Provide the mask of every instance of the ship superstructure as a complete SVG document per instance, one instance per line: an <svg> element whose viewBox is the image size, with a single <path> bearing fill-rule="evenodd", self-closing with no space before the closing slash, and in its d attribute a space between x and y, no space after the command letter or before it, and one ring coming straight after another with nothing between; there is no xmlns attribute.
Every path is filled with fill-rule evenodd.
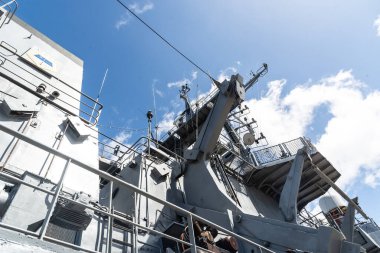
<svg viewBox="0 0 380 253"><path fill-rule="evenodd" d="M16 1L10 1L1 15L0 42L0 217L0 249L5 252L244 252L380 252L380 229L359 206L357 199L350 199L335 183L341 175L307 138L303 137L273 146L267 146L265 135L257 131L255 120L244 118L249 109L244 104L245 94L269 69L265 63L246 83L238 73L220 83L214 80L216 87L209 95L193 103L186 97L190 87L183 86L179 94L185 103L184 110L175 121L171 130L160 138L154 138L151 132L152 112L147 112L148 133L130 146L124 145L98 131L96 125L103 105L81 92L83 65L82 61L13 15ZM323 216L309 213L304 206L325 194L332 187L346 202L327 196L320 200Z"/></svg>

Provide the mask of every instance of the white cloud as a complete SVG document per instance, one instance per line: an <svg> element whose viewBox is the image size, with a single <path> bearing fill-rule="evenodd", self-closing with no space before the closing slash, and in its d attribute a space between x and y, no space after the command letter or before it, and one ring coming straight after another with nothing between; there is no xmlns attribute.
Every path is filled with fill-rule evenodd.
<svg viewBox="0 0 380 253"><path fill-rule="evenodd" d="M127 145L127 142L131 136L131 133L126 131L122 131L118 133L114 139L116 141L125 145Z"/></svg>
<svg viewBox="0 0 380 253"><path fill-rule="evenodd" d="M161 97L164 97L164 94L161 90L155 89L155 93Z"/></svg>
<svg viewBox="0 0 380 253"><path fill-rule="evenodd" d="M131 146L128 142L132 136L131 132L127 131L120 131L114 138L113 136L113 140L107 139L103 142L108 146L104 146L103 149L102 156L111 160L117 161L117 156L114 155L115 148L119 145L119 152L123 152L128 151L126 147L120 145L119 143L121 143L126 146ZM118 153L118 156L120 156L120 153Z"/></svg>
<svg viewBox="0 0 380 253"><path fill-rule="evenodd" d="M320 130L322 132L316 146L336 168L342 175L338 182L341 186L346 187L353 183L360 173L365 177L364 182L373 187L377 186L380 182L380 150L378 146L380 142L380 91L373 91L365 96L362 90L364 84L353 76L351 71L341 71L336 75L313 83L309 82L298 86L286 94L281 95L287 80L278 80L268 83L268 92L261 98L247 101L253 115L257 120L271 144L282 142L305 135L307 129L313 122L315 113L322 105L326 105L331 116L325 128Z"/></svg>
<svg viewBox="0 0 380 253"><path fill-rule="evenodd" d="M130 16L127 14L123 15L122 15L119 20L115 23L115 28L118 30L122 27L127 25L128 24L130 20Z"/></svg>
<svg viewBox="0 0 380 253"><path fill-rule="evenodd" d="M175 126L174 125L173 123L175 119L176 115L174 112L168 112L163 115L163 119L158 123L158 135L161 136L161 135L166 133L171 129Z"/></svg>
<svg viewBox="0 0 380 253"><path fill-rule="evenodd" d="M171 82L167 84L168 88L176 87L179 88L182 86L186 84L190 84L191 82L188 78L184 78L184 79L178 81L172 82Z"/></svg>
<svg viewBox="0 0 380 253"><path fill-rule="evenodd" d="M197 76L198 72L197 71L193 71L192 74L192 79L193 81L197 79Z"/></svg>
<svg viewBox="0 0 380 253"><path fill-rule="evenodd" d="M218 77L217 76L217 81L222 82L225 80L229 80L231 75L237 73L237 68L233 67L228 67L225 69L220 71L220 73ZM239 63L241 62L239 62L238 65L240 65Z"/></svg>
<svg viewBox="0 0 380 253"><path fill-rule="evenodd" d="M138 14L142 14L148 11L153 9L154 8L154 4L150 2L146 3L141 6L139 3L135 2L135 3L129 5L129 7L134 13Z"/></svg>
<svg viewBox="0 0 380 253"><path fill-rule="evenodd" d="M181 80L173 82L169 82L167 85L168 88L176 87L179 88L184 85L186 84L190 84L197 79L197 71L193 71L191 74L191 79L187 78L185 78Z"/></svg>
<svg viewBox="0 0 380 253"><path fill-rule="evenodd" d="M377 32L377 36L380 36L380 15L379 15L376 20L375 20L373 25L375 26Z"/></svg>
<svg viewBox="0 0 380 253"><path fill-rule="evenodd" d="M136 14L142 14L154 8L154 4L150 2L147 3L142 5L141 5L138 3L134 3L129 5L128 7ZM123 27L129 24L131 17L129 13L127 12L118 19L115 24L115 28L118 30Z"/></svg>

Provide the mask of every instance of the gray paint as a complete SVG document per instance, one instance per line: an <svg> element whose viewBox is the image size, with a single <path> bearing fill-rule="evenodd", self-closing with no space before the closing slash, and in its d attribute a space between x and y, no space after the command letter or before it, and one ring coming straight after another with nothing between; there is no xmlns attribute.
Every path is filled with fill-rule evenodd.
<svg viewBox="0 0 380 253"><path fill-rule="evenodd" d="M0 47L1 73L0 81L1 103L9 95L27 100L40 107L35 118L23 118L11 116L4 112L0 112L0 124L14 130L20 130L30 143L16 141L4 132L0 132L0 153L5 172L18 176L28 173L23 179L52 191L59 179L67 158L72 158L73 164L69 167L63 190L70 196L79 191L91 194L93 207L103 214L110 206L114 214L112 232L108 229L109 219L97 213L81 236L80 245L88 250L106 252L106 234L113 234L112 252L133 252L132 248L122 244L135 245L136 252L163 252L161 236L138 229L133 230L124 219L132 219L137 225L163 232L174 222L193 223L186 215L193 215L199 219L203 217L215 223L219 230L227 229L236 232L239 239L240 252L259 251L260 245L265 245L273 252L283 253L289 248L305 251L327 253L360 252L360 245L347 242L342 232L331 227L310 228L296 223L297 210L295 206L307 203L322 194L312 186L315 179L317 183L323 182L308 170L309 163L305 162L303 154L289 153L287 157L271 161L256 167L250 164L247 175L228 174L224 166L217 168L211 165L210 157L222 155L213 151L230 112L244 99L245 87L240 76L235 76L219 85L219 91L202 103L210 105L204 111L202 128L196 140L194 133L181 132L181 140L186 140L184 147L190 149L169 152L156 144L155 152L148 147L155 142L142 145L137 153L120 163L121 172L115 177L99 172L102 177L114 181L112 191L109 183L99 190L99 177L96 173L98 169L98 134L78 118L71 121L80 124L76 132L67 127L67 112L54 106L28 90L39 84L39 77L69 93L61 97L65 102L76 105L74 109L61 102L56 102L77 115L80 106L70 95L79 99L80 95L58 79L64 80L80 91L82 78L83 62L17 18L9 24L0 29L0 41L3 37L21 55L33 46L38 46L63 66L57 72L57 79L47 77L39 70L25 63L15 54ZM24 229L34 222L46 216L46 206L53 197L21 185L7 203L8 207L1 221ZM0 228L0 238L9 251L18 252L21 246L29 251L50 252L71 252L75 250L18 235ZM312 155L325 172L331 172L329 178L336 180L339 176L331 165L314 149ZM172 152L185 153L186 162L174 156ZM241 156L237 152L233 158L237 170ZM164 163L158 159L164 152L170 160ZM114 221L120 215L125 216L120 224ZM10 61L18 63L23 69L13 66ZM230 190L234 193L238 201L233 200ZM47 90L52 91L52 85L47 85ZM369 242L369 233L363 232ZM33 32L31 39L24 38ZM136 166L129 166L133 159ZM323 189L328 189L329 185L325 184ZM17 81L18 85L9 80ZM235 132L234 137L240 138ZM280 146L287 149L285 144ZM34 76L24 70L30 71Z"/></svg>
<svg viewBox="0 0 380 253"><path fill-rule="evenodd" d="M279 202L279 207L284 216L285 220L289 222L296 223L297 217L297 200L302 172L304 164L304 160L306 156L306 149L300 149L297 153L296 157L293 161L285 183L282 190Z"/></svg>
<svg viewBox="0 0 380 253"><path fill-rule="evenodd" d="M49 242L39 240L23 234L6 229L0 228L0 251L10 253L72 253L79 251L75 250Z"/></svg>

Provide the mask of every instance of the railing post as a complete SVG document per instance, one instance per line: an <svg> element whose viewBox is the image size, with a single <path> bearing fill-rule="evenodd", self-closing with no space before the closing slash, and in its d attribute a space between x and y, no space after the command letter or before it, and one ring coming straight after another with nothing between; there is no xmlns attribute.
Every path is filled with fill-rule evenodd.
<svg viewBox="0 0 380 253"><path fill-rule="evenodd" d="M191 244L191 253L196 253L196 244L194 230L193 224L192 215L189 213L187 217L188 225L189 240Z"/></svg>
<svg viewBox="0 0 380 253"><path fill-rule="evenodd" d="M289 156L295 155L293 154L292 153L287 146L287 144L283 143L282 145L283 147L286 151L288 155Z"/></svg>
<svg viewBox="0 0 380 253"><path fill-rule="evenodd" d="M185 243L186 245L191 244L191 252L195 253L197 249L194 232L192 216L193 216L198 220L215 228L237 239L260 248L260 251L264 250L268 252L275 253L275 252L259 244L252 241L245 237L230 231L221 226L203 218L176 205L146 192L132 184L111 175L96 168L90 166L57 150L46 145L12 129L0 124L0 130L24 141L47 152L49 152L63 159L67 160L67 162L56 190L55 192L51 191L51 193L54 197L51 207L48 211L48 218L46 218L42 226L41 239L45 236L47 238L45 239L51 241L88 252L96 252L91 250L82 248L80 247L45 235L48 223L58 199L60 190L62 189L63 181L70 163L72 163L86 170L115 183L119 186L129 189L135 192L136 195L141 195L177 211L182 214L187 216L188 222L189 237L190 243ZM135 207L135 213L134 222L129 220L124 217L107 212L99 208L99 209L74 200L73 199L62 196L62 199L75 203L81 206L92 210L124 221L134 226L136 231L135 234L138 235L138 228L142 229L177 242L181 243L182 240L168 235L162 232L141 225L136 222L137 217L136 213L137 211ZM18 179L16 181L49 194L50 191L40 187L31 185L28 183ZM22 231L22 229L10 227L0 222L0 225L18 231ZM25 233L34 235L35 234L29 231L25 231ZM136 251L136 249L138 244L138 240L134 245Z"/></svg>
<svg viewBox="0 0 380 253"><path fill-rule="evenodd" d="M113 218L110 216L108 216L107 232L106 245L106 251L107 253L111 253L112 247L112 234ZM112 214L112 204L113 186L113 181L109 181L110 186L109 191L109 196L108 209L108 213Z"/></svg>
<svg viewBox="0 0 380 253"><path fill-rule="evenodd" d="M138 243L138 228L137 226L133 226L132 235L132 243L133 241L132 246L133 244L132 249L132 253L137 253ZM137 216L135 216L134 219L134 223L138 224L137 223Z"/></svg>
<svg viewBox="0 0 380 253"><path fill-rule="evenodd" d="M138 227L134 225L131 233L132 237L132 253L137 253L138 243ZM138 213L139 211L137 207L138 203L138 198L142 197L136 192L134 192L134 203L135 201L134 210L134 215L133 220L136 224L139 223L138 217ZM141 169L139 173L141 174ZM141 178L140 175L139 178Z"/></svg>
<svg viewBox="0 0 380 253"><path fill-rule="evenodd" d="M48 224L53 213L55 207L58 200L59 194L62 188L63 184L66 174L68 168L71 162L71 159L67 159L65 166L61 175L61 177L56 189L54 196L53 194L53 199L51 204L49 208L46 216L41 227L41 230L39 238L41 240L43 240L44 236L45 236Z"/></svg>

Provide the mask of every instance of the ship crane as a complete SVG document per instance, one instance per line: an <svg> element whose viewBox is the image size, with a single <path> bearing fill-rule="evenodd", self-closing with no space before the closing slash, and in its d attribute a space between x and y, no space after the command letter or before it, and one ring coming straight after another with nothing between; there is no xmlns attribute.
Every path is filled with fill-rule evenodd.
<svg viewBox="0 0 380 253"><path fill-rule="evenodd" d="M210 99L208 103L212 102L212 107L206 118L202 124L198 137L190 147L184 150L184 157L187 161L185 165L185 171L182 173L184 182L184 187L187 203L199 207L215 210L221 210L220 207L231 209L236 209L238 205L235 195L228 179L224 174L223 178L226 179L222 182L215 180L214 168L211 157L214 153L220 134L223 128L227 128L227 131L231 133L233 141L238 144L245 150L245 146L236 133L232 133L233 129L228 120L229 113L244 101L246 91L254 84L263 73L267 71L267 65L263 64L262 70L256 75L244 86L241 75L232 75L229 81L226 80L221 83L217 83L218 90L217 94ZM223 175L224 168L218 171Z"/></svg>

